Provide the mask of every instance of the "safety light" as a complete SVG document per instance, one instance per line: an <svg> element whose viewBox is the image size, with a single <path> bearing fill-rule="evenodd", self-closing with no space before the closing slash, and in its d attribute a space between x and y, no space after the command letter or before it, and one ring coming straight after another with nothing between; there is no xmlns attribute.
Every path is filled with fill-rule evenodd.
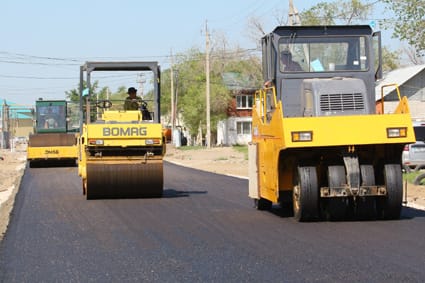
<svg viewBox="0 0 425 283"><path fill-rule="evenodd" d="M399 128L387 128L387 137L390 138L400 138L407 137L407 129L406 127L403 127Z"/></svg>
<svg viewBox="0 0 425 283"><path fill-rule="evenodd" d="M291 132L292 140L292 142L305 142L312 141L312 131L300 131L298 132Z"/></svg>
<svg viewBox="0 0 425 283"><path fill-rule="evenodd" d="M104 143L104 141L102 140L89 139L89 141L88 141L90 145L103 145Z"/></svg>

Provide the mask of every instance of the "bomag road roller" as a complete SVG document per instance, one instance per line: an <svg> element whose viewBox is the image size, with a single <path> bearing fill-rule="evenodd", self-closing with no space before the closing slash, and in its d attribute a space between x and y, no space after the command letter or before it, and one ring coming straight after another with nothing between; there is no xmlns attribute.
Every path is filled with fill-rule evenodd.
<svg viewBox="0 0 425 283"><path fill-rule="evenodd" d="M88 199L109 198L128 198L161 197L163 192L163 157L165 153L165 143L162 126L160 122L160 68L156 62L86 62L80 69L80 101L82 126L79 142L78 172L82 179L83 192ZM136 106L130 110L124 110L124 101L98 100L90 93L90 76L94 71L105 72L125 71L148 72L153 78L153 100L140 100L130 101ZM87 88L83 88L85 82Z"/></svg>
<svg viewBox="0 0 425 283"><path fill-rule="evenodd" d="M404 145L415 141L407 99L398 93L399 104L392 113L386 113L382 96L378 92L375 98L375 81L381 77L381 41L379 32L373 32L369 26L281 26L262 38L262 54L264 86L255 93L252 115L252 141L249 146L249 196L255 200L257 210L270 209L274 202L291 209L297 221L360 219L395 219L400 217L403 193L401 158Z"/></svg>
<svg viewBox="0 0 425 283"><path fill-rule="evenodd" d="M75 166L77 158L77 144L78 128L72 128L71 121L69 115L68 102L64 100L37 100L35 106L34 133L29 136L27 152L27 158L30 167L39 167L59 165L70 165Z"/></svg>

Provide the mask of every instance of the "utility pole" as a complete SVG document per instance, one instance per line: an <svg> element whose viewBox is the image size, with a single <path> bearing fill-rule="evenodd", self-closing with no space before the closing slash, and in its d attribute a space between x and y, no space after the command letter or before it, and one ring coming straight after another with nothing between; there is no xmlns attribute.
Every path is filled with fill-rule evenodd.
<svg viewBox="0 0 425 283"><path fill-rule="evenodd" d="M4 99L4 102L2 110L2 126L3 136L2 134L3 141L2 143L3 149L9 149L10 147L10 130L9 111L9 107Z"/></svg>
<svg viewBox="0 0 425 283"><path fill-rule="evenodd" d="M171 97L171 127L172 125L171 134L171 139L174 144L174 138L175 122L175 118L174 99L174 73L173 66L174 62L173 61L173 57L172 50L171 50L170 54L171 64L170 71L170 75L171 91L170 89Z"/></svg>
<svg viewBox="0 0 425 283"><path fill-rule="evenodd" d="M207 148L211 148L211 138L210 119L210 73L209 58L210 54L209 53L210 46L210 41L207 23L207 20L205 25L206 39L206 122L206 126L207 130L206 137Z"/></svg>
<svg viewBox="0 0 425 283"><path fill-rule="evenodd" d="M139 95L139 96L143 98L144 90L144 84L146 81L146 80L143 73L139 73L138 75L138 79L137 82L139 85L138 89Z"/></svg>
<svg viewBox="0 0 425 283"><path fill-rule="evenodd" d="M178 68L175 72L175 92L174 107L175 115L174 113L175 119L178 125L182 125L180 123L178 111L178 93L179 75L179 71Z"/></svg>
<svg viewBox="0 0 425 283"><path fill-rule="evenodd" d="M293 0L289 0L289 6L288 21L288 25L291 26L300 26L301 24L301 19L297 9L294 5L293 2ZM306 44L303 44L303 49L306 61L309 62L310 62L310 60L308 48ZM293 51L292 49L291 52Z"/></svg>
<svg viewBox="0 0 425 283"><path fill-rule="evenodd" d="M298 11L294 5L293 2L293 0L289 0L289 8L288 21L288 25L291 26L296 26L301 25L301 22L300 17Z"/></svg>

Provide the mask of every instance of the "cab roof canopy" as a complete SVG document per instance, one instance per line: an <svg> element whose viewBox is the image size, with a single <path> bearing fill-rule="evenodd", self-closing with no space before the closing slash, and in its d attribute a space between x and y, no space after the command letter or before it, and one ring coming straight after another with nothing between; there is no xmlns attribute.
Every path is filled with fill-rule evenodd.
<svg viewBox="0 0 425 283"><path fill-rule="evenodd" d="M366 25L336 25L334 26L279 26L274 29L273 33L277 34L280 36L294 36L294 32L298 36L316 36L320 35L321 36L326 35L330 36L335 35L344 35L348 36L353 35L368 35L372 34L372 30L370 26Z"/></svg>
<svg viewBox="0 0 425 283"><path fill-rule="evenodd" d="M83 71L91 72L92 71L149 71L156 72L158 68L158 62L135 61L129 62L115 61L113 62L87 62L83 65L81 67Z"/></svg>

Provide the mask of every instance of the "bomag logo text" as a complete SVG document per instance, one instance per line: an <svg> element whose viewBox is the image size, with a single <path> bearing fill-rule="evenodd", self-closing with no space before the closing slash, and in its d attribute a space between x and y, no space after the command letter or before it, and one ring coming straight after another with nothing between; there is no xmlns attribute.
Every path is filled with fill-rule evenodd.
<svg viewBox="0 0 425 283"><path fill-rule="evenodd" d="M45 152L45 154L59 154L59 150L53 149L46 149Z"/></svg>
<svg viewBox="0 0 425 283"><path fill-rule="evenodd" d="M106 128L103 128L103 136L145 136L147 135L147 131L146 127L129 127L125 128L119 127L110 127Z"/></svg>

